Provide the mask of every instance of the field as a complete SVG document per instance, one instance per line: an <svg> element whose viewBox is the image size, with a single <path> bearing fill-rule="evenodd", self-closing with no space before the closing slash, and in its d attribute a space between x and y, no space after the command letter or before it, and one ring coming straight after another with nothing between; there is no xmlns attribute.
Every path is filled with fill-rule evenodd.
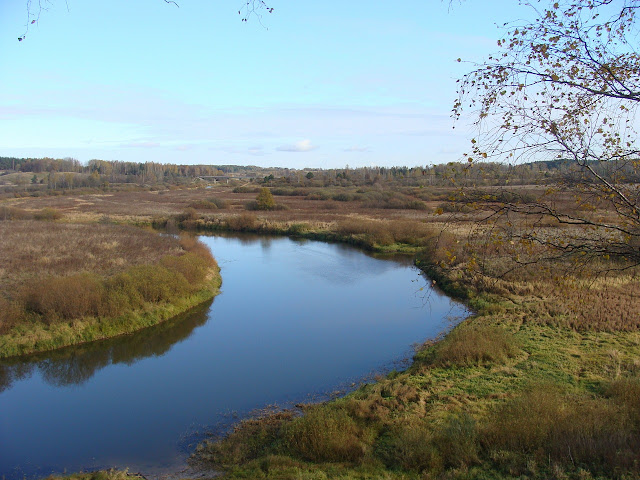
<svg viewBox="0 0 640 480"><path fill-rule="evenodd" d="M193 458L194 465L225 469L227 478L386 478L390 479L437 478L640 478L640 291L636 268L619 259L554 256L538 244L507 239L495 233L534 225L537 234L550 238L581 233L577 227L523 215L479 223L492 212L486 208L448 201L456 195L455 188L393 185L351 186L272 186L275 205L264 211L255 205L261 186L240 183L186 188L136 189L7 198L0 206L8 220L0 223L13 247L2 252L3 294L7 295L40 270L68 275L96 267L117 276L132 264L161 262L165 255L173 256L178 242L138 228L154 226L171 232L230 230L281 234L353 243L375 251L409 252L442 290L466 302L476 313L442 340L420 348L408 370L389 374L341 399L322 405L305 405L294 411L281 411L241 422L230 435L201 445ZM50 241L24 232L47 231L58 238L87 230L94 232L83 236L92 246L62 240L55 251L44 253ZM536 197L543 189L531 186L514 187L513 194ZM108 236L111 229L132 229L137 224L135 239ZM119 254L107 260L101 257L111 248ZM558 196L558 202L572 203L570 196ZM611 215L603 209L592 215Z"/></svg>

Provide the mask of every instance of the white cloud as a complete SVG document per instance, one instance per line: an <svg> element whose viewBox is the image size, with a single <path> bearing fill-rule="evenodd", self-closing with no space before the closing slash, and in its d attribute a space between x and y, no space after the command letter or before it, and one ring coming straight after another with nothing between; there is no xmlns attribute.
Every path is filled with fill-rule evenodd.
<svg viewBox="0 0 640 480"><path fill-rule="evenodd" d="M277 148L278 151L293 152L307 152L318 149L318 147L311 144L311 142L309 139L305 139L295 143L296 144L284 145Z"/></svg>

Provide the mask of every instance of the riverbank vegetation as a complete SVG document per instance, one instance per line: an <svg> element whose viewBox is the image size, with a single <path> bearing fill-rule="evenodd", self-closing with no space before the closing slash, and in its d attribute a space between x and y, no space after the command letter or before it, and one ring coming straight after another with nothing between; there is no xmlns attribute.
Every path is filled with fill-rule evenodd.
<svg viewBox="0 0 640 480"><path fill-rule="evenodd" d="M640 395L640 300L637 268L620 258L555 255L547 248L505 234L508 230L533 226L549 238L571 238L581 227L515 212L494 222L482 220L493 214L497 199L515 205L533 200L548 192L542 174L539 185L518 185L499 192L489 189L463 190L467 200L462 201L460 187L431 186L429 177L406 177L361 184L340 177L335 185L314 185L321 173L296 185L283 178L202 183L198 181L184 188L154 190L144 187L98 192L68 192L64 195L14 196L1 202L9 212L6 225L29 225L28 231L77 229L124 228L151 234L140 227L154 226L167 232L255 232L352 243L376 252L411 252L417 263L443 291L466 302L476 313L440 341L420 348L407 371L394 372L341 398L323 405L308 405L239 423L230 435L202 444L194 456L193 464L226 471L227 478L639 478L640 416L637 408ZM557 204L596 216L611 215L604 203L585 211L568 191L555 192ZM247 207L265 187L270 189L281 209L253 210ZM168 269L166 257L180 257L175 243L165 251L161 245L145 250L161 252L149 262ZM133 259L101 265L113 277L125 274ZM34 214L49 209L59 214L49 221L35 220ZM30 238L17 236L13 243L29 244ZM107 261L96 251L92 261ZM66 262L60 261L52 271L63 269ZM164 242L173 237L160 236L155 241Z"/></svg>
<svg viewBox="0 0 640 480"><path fill-rule="evenodd" d="M217 266L207 247L189 237L177 238L133 227L103 224L89 225L14 220L0 222L0 236L2 243L0 263L4 272L0 286L0 356L4 357L52 349L127 333L158 323L212 297L219 284Z"/></svg>

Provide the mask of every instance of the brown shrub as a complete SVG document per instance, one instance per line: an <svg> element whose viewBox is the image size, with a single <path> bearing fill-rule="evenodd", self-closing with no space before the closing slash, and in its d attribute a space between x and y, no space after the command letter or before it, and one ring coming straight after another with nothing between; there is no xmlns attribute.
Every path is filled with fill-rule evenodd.
<svg viewBox="0 0 640 480"><path fill-rule="evenodd" d="M621 378L612 382L607 387L605 392L607 396L611 398L616 404L620 405L627 410L630 418L636 425L640 429L640 378L633 377L631 378Z"/></svg>
<svg viewBox="0 0 640 480"><path fill-rule="evenodd" d="M86 272L98 272L102 275L109 276L122 272L133 265L145 263L151 264L158 263L163 256L176 255L185 251L180 247L178 238L134 227L109 224L74 224L15 220L8 222L0 222L0 267L4 273L0 277L0 294L9 299L12 292L18 291L33 278L61 277Z"/></svg>
<svg viewBox="0 0 640 480"><path fill-rule="evenodd" d="M102 285L97 276L87 273L83 273L64 277L53 277L35 280L25 287L23 294L24 303L27 310L41 315L43 320L48 323L58 320L65 320L98 314L99 308L102 298Z"/></svg>
<svg viewBox="0 0 640 480"><path fill-rule="evenodd" d="M389 222L389 228L396 242L415 245L421 245L426 244L427 240L437 235L432 227L426 224L415 220L404 219L402 220L393 220Z"/></svg>
<svg viewBox="0 0 640 480"><path fill-rule="evenodd" d="M188 207L180 214L176 216L176 220L181 223L189 222L193 222L199 218L199 214L197 213L196 209L192 207Z"/></svg>
<svg viewBox="0 0 640 480"><path fill-rule="evenodd" d="M356 218L350 218L339 222L336 229L339 234L345 236L365 235L371 243L382 245L389 245L394 243L394 237L387 224L381 221Z"/></svg>
<svg viewBox="0 0 640 480"><path fill-rule="evenodd" d="M186 279L189 284L194 285L201 284L205 279L208 273L208 270L211 265L202 261L201 257L196 254L191 252L188 252L180 256L170 256L164 257L161 261L161 265L168 269L179 273Z"/></svg>
<svg viewBox="0 0 640 480"><path fill-rule="evenodd" d="M229 201L215 197L201 200L197 200L188 205L190 208L197 209L212 210L225 209L229 207Z"/></svg>
<svg viewBox="0 0 640 480"><path fill-rule="evenodd" d="M184 276L177 272L158 265L139 265L129 269L126 273L127 288L140 294L144 301L156 303L160 302L169 301L190 291L191 288Z"/></svg>
<svg viewBox="0 0 640 480"><path fill-rule="evenodd" d="M209 267L213 267L217 265L215 260L209 248L195 237L187 235L182 235L179 243L183 250L196 256Z"/></svg>
<svg viewBox="0 0 640 480"><path fill-rule="evenodd" d="M227 229L234 231L252 231L256 229L258 224L258 220L256 215L246 212L237 216L226 218Z"/></svg>
<svg viewBox="0 0 640 480"><path fill-rule="evenodd" d="M0 296L0 334L6 333L21 321L24 315L24 309L18 302L10 301Z"/></svg>
<svg viewBox="0 0 640 480"><path fill-rule="evenodd" d="M363 207L370 208L397 209L427 210L427 206L423 201L395 192L376 192L370 191L365 194L365 199L363 203Z"/></svg>

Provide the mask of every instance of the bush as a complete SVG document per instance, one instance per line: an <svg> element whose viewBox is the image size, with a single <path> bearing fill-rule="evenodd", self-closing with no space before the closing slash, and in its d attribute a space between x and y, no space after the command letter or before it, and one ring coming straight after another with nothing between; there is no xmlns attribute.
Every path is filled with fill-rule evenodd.
<svg viewBox="0 0 640 480"><path fill-rule="evenodd" d="M188 207L180 214L176 215L176 220L179 222L192 222L198 219L199 215L196 210L192 207Z"/></svg>
<svg viewBox="0 0 640 480"><path fill-rule="evenodd" d="M451 202L443 202L438 205L437 210L442 213L470 213L474 209L465 203L461 202L449 201Z"/></svg>
<svg viewBox="0 0 640 480"><path fill-rule="evenodd" d="M6 333L21 321L24 315L24 310L18 302L13 302L0 296L0 334Z"/></svg>
<svg viewBox="0 0 640 480"><path fill-rule="evenodd" d="M182 238L181 243L186 252L182 255L162 257L159 265L146 264L134 266L123 272L106 279L101 279L95 275L86 273L35 280L29 283L20 294L23 307L0 298L0 331L8 329L15 325L4 316L12 315L8 318L20 318L25 310L36 314L46 323L52 323L59 320L68 320L90 316L115 317L143 306L145 302L160 303L189 294L206 280L210 267L217 265L206 246L192 238Z"/></svg>
<svg viewBox="0 0 640 480"><path fill-rule="evenodd" d="M27 310L41 315L45 323L51 323L57 320L66 320L91 315L97 315L102 298L103 288L97 276L86 273L62 277L52 277L45 279L38 279L27 286L23 294L24 302Z"/></svg>
<svg viewBox="0 0 640 480"><path fill-rule="evenodd" d="M356 424L354 420L342 409L325 406L315 406L310 409L301 417L295 419L284 426L282 435L285 448L295 455L307 460L318 462L354 462L359 460L364 456L366 449L362 440L363 432Z"/></svg>
<svg viewBox="0 0 640 480"><path fill-rule="evenodd" d="M640 378L621 378L614 381L606 387L605 394L617 404L621 406L627 410L630 420L635 423L637 429L640 429Z"/></svg>
<svg viewBox="0 0 640 480"><path fill-rule="evenodd" d="M507 358L515 355L518 350L515 338L503 329L498 327L479 325L474 325L463 323L452 331L439 343L435 347L435 355L431 363L437 366L448 366L452 365L467 366L487 362L504 362Z"/></svg>
<svg viewBox="0 0 640 480"><path fill-rule="evenodd" d="M225 209L229 207L229 202L223 199L214 197L212 198L203 200L199 200L192 202L189 206L190 208L197 209L210 210Z"/></svg>
<svg viewBox="0 0 640 480"><path fill-rule="evenodd" d="M343 192L341 193L335 194L330 198L336 201L347 202L354 201L358 199L358 196L353 194Z"/></svg>
<svg viewBox="0 0 640 480"><path fill-rule="evenodd" d="M228 229L234 231L253 231L257 228L258 222L257 217L253 214L247 213L243 213L237 216L230 217L225 220Z"/></svg>
<svg viewBox="0 0 640 480"><path fill-rule="evenodd" d="M393 244L395 240L391 231L386 223L377 220L355 219L347 219L339 222L336 228L338 234L346 236L366 235L370 243L373 243L381 245L388 245Z"/></svg>
<svg viewBox="0 0 640 480"><path fill-rule="evenodd" d="M44 208L38 212L34 213L33 218L37 220L52 221L62 218L62 213L56 209L50 208Z"/></svg>
<svg viewBox="0 0 640 480"><path fill-rule="evenodd" d="M179 273L186 279L189 284L194 285L202 283L205 279L208 273L208 269L210 265L202 261L201 257L194 253L189 252L179 256L166 256L161 261L161 265L168 269Z"/></svg>
<svg viewBox="0 0 640 480"><path fill-rule="evenodd" d="M432 430L426 422L417 421L410 424L403 424L394 426L381 435L376 446L375 454L390 468L398 468L410 471L431 471L438 472L443 469L443 460L434 443L434 436Z"/></svg>
<svg viewBox="0 0 640 480"><path fill-rule="evenodd" d="M191 290L190 286L184 276L177 272L157 265L139 265L133 267L127 271L128 280L130 289L140 294L144 301L156 303L167 301L187 293Z"/></svg>
<svg viewBox="0 0 640 480"><path fill-rule="evenodd" d="M310 226L308 224L304 223L294 223L289 226L287 230L287 234L290 235L296 236L297 235L302 235L310 230Z"/></svg>
<svg viewBox="0 0 640 480"><path fill-rule="evenodd" d="M183 235L180 239L180 245L186 252L194 254L202 260L206 266L211 267L218 266L209 248L203 243L193 236Z"/></svg>
<svg viewBox="0 0 640 480"><path fill-rule="evenodd" d="M229 203L227 200L216 197L212 197L207 200L207 201L214 205L219 209L226 209L229 207Z"/></svg>
<svg viewBox="0 0 640 480"><path fill-rule="evenodd" d="M274 198L270 191L267 187L260 188L260 190L256 198L255 203L255 208L259 210L272 210L276 208L276 203Z"/></svg>
<svg viewBox="0 0 640 480"><path fill-rule="evenodd" d="M308 194L306 197L307 200L319 200L323 201L330 200L332 197L329 193L323 190L319 190Z"/></svg>
<svg viewBox="0 0 640 480"><path fill-rule="evenodd" d="M304 188L272 188L271 193L275 196L305 196L309 195L309 191Z"/></svg>

